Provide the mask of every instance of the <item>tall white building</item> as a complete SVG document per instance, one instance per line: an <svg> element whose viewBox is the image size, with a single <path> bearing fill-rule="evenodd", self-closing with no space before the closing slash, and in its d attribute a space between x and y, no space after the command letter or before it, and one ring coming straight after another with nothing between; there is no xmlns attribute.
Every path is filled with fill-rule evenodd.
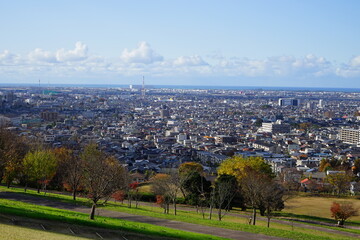
<svg viewBox="0 0 360 240"><path fill-rule="evenodd" d="M263 122L262 125L261 130L260 128L259 132L279 133L289 133L290 131L290 126L289 124L285 124L278 120L278 121L274 122L276 123L271 122L267 123L268 122Z"/></svg>
<svg viewBox="0 0 360 240"><path fill-rule="evenodd" d="M351 144L360 145L360 130L358 129L341 129L340 134L340 140L344 142L345 143Z"/></svg>

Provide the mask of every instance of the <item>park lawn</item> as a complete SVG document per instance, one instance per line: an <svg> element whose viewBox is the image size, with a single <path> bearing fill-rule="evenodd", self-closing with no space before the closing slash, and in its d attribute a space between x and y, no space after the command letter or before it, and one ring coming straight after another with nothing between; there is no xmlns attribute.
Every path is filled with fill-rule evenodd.
<svg viewBox="0 0 360 240"><path fill-rule="evenodd" d="M281 237L285 237L295 239L317 239L320 237L341 239L345 236L342 235L330 234L326 232L317 231L305 228L293 227L289 225L272 222L271 221L270 228L266 228L266 221L257 220L257 226L252 226L247 224L247 219L245 218L230 216L227 215L220 223L217 219L216 211L214 211L213 220L203 219L201 215L193 211L188 211L178 210L178 215L176 216L171 214L172 209L170 209L170 214L163 214L163 209L156 205L148 206L140 205L139 208L128 208L126 204L109 202L105 206L99 205L105 209L140 215L162 218L210 226L225 228L249 232ZM29 189L26 194L44 197L59 201L59 200L74 203L87 205L89 204L89 200L85 198L77 198L76 202L73 201L71 196L60 194L47 193L45 197L43 192L39 194L35 191ZM335 229L355 233L360 233L356 230L333 228ZM10 190L15 192L24 193L23 189L14 188L10 188ZM0 186L0 191L8 191L9 189ZM333 223L334 223L334 219L327 219ZM308 234L317 236L318 237L311 236L307 236Z"/></svg>
<svg viewBox="0 0 360 240"><path fill-rule="evenodd" d="M89 226L105 228L106 229L113 229L136 233L147 235L165 237L177 239L196 239L200 240L205 239L226 239L220 237L183 231L149 224L127 221L126 220L97 216L95 220L90 220L88 214L81 213L72 211L48 207L11 200L0 199L0 212L4 214L23 216L30 218L43 219Z"/></svg>
<svg viewBox="0 0 360 240"><path fill-rule="evenodd" d="M64 193L66 194L47 192L43 192L37 193L37 190L29 189L25 192L23 188L12 187L8 188L4 186L0 186L0 192L13 192L30 195L40 197L45 197L49 199L64 202L70 203L79 204L87 206L92 206L91 202L88 198L80 197L76 197L76 200L74 201L72 196L69 194Z"/></svg>
<svg viewBox="0 0 360 240"><path fill-rule="evenodd" d="M354 206L360 209L360 199L345 199L337 198L315 197L297 196L285 202L285 208L282 212L286 213L295 214L294 216L299 215L311 216L328 219L333 221L331 215L330 208L333 202L353 202ZM355 216L350 218L347 222L356 223L360 224L360 216Z"/></svg>
<svg viewBox="0 0 360 240"><path fill-rule="evenodd" d="M77 236L72 236L64 234L50 232L46 232L41 230L32 229L30 228L10 225L6 224L1 224L0 222L0 239L5 240L26 240L30 239L45 240L76 240L87 239L89 238L84 238Z"/></svg>
<svg viewBox="0 0 360 240"><path fill-rule="evenodd" d="M267 228L267 221L257 220L257 226L248 225L248 219L245 218L226 215L221 222L217 220L216 210L213 214L213 220L203 219L201 214L194 211L188 211L178 210L176 216L172 214L172 209L170 209L170 214L162 214L162 208L155 206L147 206L141 205L137 208L128 208L127 204L115 203L110 203L102 207L109 210L124 212L132 214L142 215L167 219L186 222L203 225L224 228L273 236L295 239L357 239L338 234L298 227L293 227L290 225L272 222L270 224L270 228ZM360 233L360 231L351 230L347 232ZM208 214L204 217L207 218Z"/></svg>

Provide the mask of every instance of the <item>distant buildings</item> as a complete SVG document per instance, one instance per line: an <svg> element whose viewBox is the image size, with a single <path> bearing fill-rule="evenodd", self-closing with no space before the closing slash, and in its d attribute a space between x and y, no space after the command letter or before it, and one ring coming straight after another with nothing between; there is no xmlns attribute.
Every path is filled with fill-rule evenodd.
<svg viewBox="0 0 360 240"><path fill-rule="evenodd" d="M340 140L344 142L345 143L359 145L360 143L360 130L358 129L341 129L340 132Z"/></svg>
<svg viewBox="0 0 360 240"><path fill-rule="evenodd" d="M280 98L278 101L279 106L299 106L299 101L298 99L286 98Z"/></svg>
<svg viewBox="0 0 360 240"><path fill-rule="evenodd" d="M58 118L58 114L57 112L53 112L45 111L46 112L41 112L40 116L42 117L40 118L46 121L56 121Z"/></svg>
<svg viewBox="0 0 360 240"><path fill-rule="evenodd" d="M272 122L268 123L263 121L261 129L260 128L259 132L263 132L276 133L289 133L290 131L290 126L289 124L285 124L278 120L274 123Z"/></svg>

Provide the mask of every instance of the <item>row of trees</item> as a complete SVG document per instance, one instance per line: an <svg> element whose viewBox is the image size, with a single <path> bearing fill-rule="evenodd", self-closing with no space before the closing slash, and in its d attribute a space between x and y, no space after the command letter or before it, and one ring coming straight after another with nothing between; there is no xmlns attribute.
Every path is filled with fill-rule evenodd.
<svg viewBox="0 0 360 240"><path fill-rule="evenodd" d="M256 213L258 209L262 216L266 215L268 219L268 227L273 211L284 209L284 190L281 185L275 182L270 166L261 158L256 157L246 158L235 156L224 161L220 166L218 170L219 175L212 183L205 178L201 164L194 163L183 163L177 171L166 174L158 174L151 179L153 191L157 195L157 201L164 209L164 213L169 213L169 206L173 203L174 214L177 214L176 208L177 198L181 192L185 199L186 203L196 206L205 219L206 211L210 220L213 214L214 209L216 209L218 220L221 220L231 207L238 207L245 209L248 207L253 209L252 224L256 225Z"/></svg>
<svg viewBox="0 0 360 240"><path fill-rule="evenodd" d="M90 144L84 147L83 151L76 151L64 148L48 149L38 144L30 144L24 139L4 129L0 129L0 182L5 181L8 187L15 180L25 186L25 192L28 185L36 186L40 194L41 187L46 194L47 185L51 184L53 189L65 189L72 192L74 201L79 190L83 191L92 202L92 209L89 217L94 220L95 209L97 204L100 199L106 199L110 198L112 194L119 190L127 188L129 179L127 173L120 163L113 157L106 154L98 149L95 144Z"/></svg>

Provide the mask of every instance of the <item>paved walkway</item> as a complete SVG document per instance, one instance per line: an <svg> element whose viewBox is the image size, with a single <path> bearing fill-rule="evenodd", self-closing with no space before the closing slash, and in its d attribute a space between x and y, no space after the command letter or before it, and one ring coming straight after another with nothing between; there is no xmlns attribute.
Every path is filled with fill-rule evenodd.
<svg viewBox="0 0 360 240"><path fill-rule="evenodd" d="M106 210L102 209L98 209L97 214L103 216L117 218L132 221L145 223L177 229L187 231L200 233L223 237L232 239L245 240L249 240L254 239L258 240L277 239L283 239L281 238L268 236L264 235L245 232L233 230L214 227L200 225L176 221L145 216L142 216L119 212ZM90 208L85 206L68 203L61 202L39 197L17 193L9 192L0 192L0 198L8 199L45 206L69 210L79 212L86 213L90 213Z"/></svg>

